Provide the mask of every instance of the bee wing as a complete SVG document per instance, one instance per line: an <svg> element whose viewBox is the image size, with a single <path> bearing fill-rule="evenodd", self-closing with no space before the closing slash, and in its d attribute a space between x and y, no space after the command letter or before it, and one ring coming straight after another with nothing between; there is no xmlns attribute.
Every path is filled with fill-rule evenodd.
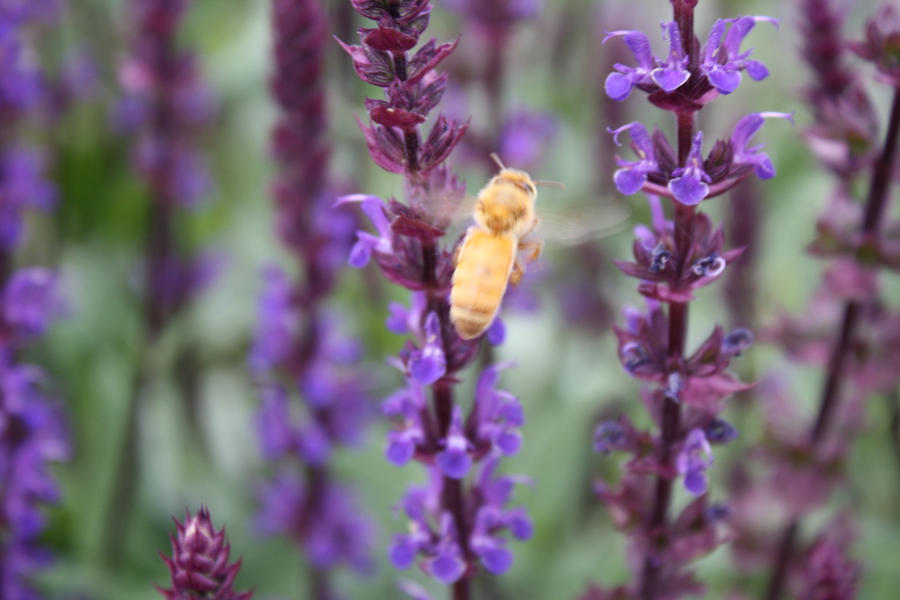
<svg viewBox="0 0 900 600"><path fill-rule="evenodd" d="M571 207L552 207L538 206L537 214L540 224L533 235L556 245L577 245L588 241L605 237L623 229L627 224L630 213L627 207L618 201L603 199L587 206Z"/></svg>
<svg viewBox="0 0 900 600"><path fill-rule="evenodd" d="M442 204L439 201L433 206L436 213L445 225L443 228L446 230L447 234L445 239L452 244L461 237L469 226L473 223L472 217L478 198L469 194L465 194L461 200L455 198L453 202Z"/></svg>

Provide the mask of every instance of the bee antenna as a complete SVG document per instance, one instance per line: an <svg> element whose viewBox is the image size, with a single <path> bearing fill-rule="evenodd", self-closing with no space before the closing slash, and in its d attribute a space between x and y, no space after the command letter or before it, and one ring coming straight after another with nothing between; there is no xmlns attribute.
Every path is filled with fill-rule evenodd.
<svg viewBox="0 0 900 600"><path fill-rule="evenodd" d="M490 154L491 159L499 166L501 170L506 169L505 165L503 163L495 151Z"/></svg>
<svg viewBox="0 0 900 600"><path fill-rule="evenodd" d="M555 188L561 190L565 190L566 188L565 184L556 181L546 180L534 180L533 183L538 186L550 187Z"/></svg>

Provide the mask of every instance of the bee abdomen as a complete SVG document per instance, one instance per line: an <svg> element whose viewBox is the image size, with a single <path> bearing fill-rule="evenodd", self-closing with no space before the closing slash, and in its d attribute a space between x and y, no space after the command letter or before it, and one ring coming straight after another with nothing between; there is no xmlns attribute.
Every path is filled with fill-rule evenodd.
<svg viewBox="0 0 900 600"><path fill-rule="evenodd" d="M468 234L460 251L454 276L450 299L451 307L450 315L459 335L465 339L470 339L476 337L485 331L494 319L506 289L510 272L514 258L516 244L514 238L495 236L474 228Z"/></svg>

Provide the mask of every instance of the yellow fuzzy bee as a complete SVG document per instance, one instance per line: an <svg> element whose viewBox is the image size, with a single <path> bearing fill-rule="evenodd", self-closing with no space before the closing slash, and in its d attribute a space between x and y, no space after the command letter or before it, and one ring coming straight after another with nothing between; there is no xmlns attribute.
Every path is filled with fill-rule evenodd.
<svg viewBox="0 0 900 600"><path fill-rule="evenodd" d="M478 194L473 213L475 224L469 227L458 251L456 267L452 278L450 317L459 335L465 339L472 339L482 334L494 320L509 282L517 284L525 271L525 263L537 259L544 247L541 240L523 240L522 238L535 230L539 222L534 209L538 184L552 184L552 182L535 182L527 172L505 167L496 155L491 155L501 169ZM518 256L520 251L526 252L523 256Z"/></svg>

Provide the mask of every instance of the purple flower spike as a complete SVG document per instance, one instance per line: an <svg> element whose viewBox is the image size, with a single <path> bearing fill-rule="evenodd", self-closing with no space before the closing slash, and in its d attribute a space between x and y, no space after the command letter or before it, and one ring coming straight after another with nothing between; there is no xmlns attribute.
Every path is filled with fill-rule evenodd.
<svg viewBox="0 0 900 600"><path fill-rule="evenodd" d="M677 457L677 471L684 476L684 485L688 492L697 495L705 493L707 486L706 471L713 461L711 448L703 430L696 427L689 432L683 446Z"/></svg>
<svg viewBox="0 0 900 600"><path fill-rule="evenodd" d="M667 61L651 72L651 78L662 90L668 93L680 87L689 79L690 75L685 68L688 58L683 55L682 41L676 22L663 23L663 32L668 34L670 45L670 52Z"/></svg>
<svg viewBox="0 0 900 600"><path fill-rule="evenodd" d="M717 20L713 25L703 52L703 59L700 65L701 72L705 74L710 84L721 94L729 94L739 87L742 78L741 71L745 70L752 79L761 80L768 76L768 70L761 62L749 59L750 51L740 53L740 47L745 37L758 21L772 22L777 28L778 20L760 16L747 16L736 19ZM729 22L731 25L726 35L725 30Z"/></svg>
<svg viewBox="0 0 900 600"><path fill-rule="evenodd" d="M710 179L709 175L703 170L703 160L701 151L703 137L702 132L697 132L692 144L691 152L688 157L686 166L675 170L672 174L677 177L668 183L668 188L672 193L676 200L682 204L691 206L699 204L707 195L710 189L707 183Z"/></svg>
<svg viewBox="0 0 900 600"><path fill-rule="evenodd" d="M229 564L230 546L226 538L224 529L216 531L213 527L208 510L204 506L194 517L187 513L183 524L174 518L178 536L170 536L172 551L172 559L160 553L170 572L172 588L164 589L157 586L158 591L168 600L178 600L197 597L212 597L223 600L249 600L254 592L237 592L233 590L233 582L241 566L241 560Z"/></svg>
<svg viewBox="0 0 900 600"><path fill-rule="evenodd" d="M609 74L604 84L605 91L610 98L616 101L622 101L628 97L633 87L648 79L654 64L654 60L649 41L643 32L631 30L633 31L618 31L608 32L602 43L606 43L610 39L616 37L622 37L638 63L638 67L630 67L620 64L613 65L617 71Z"/></svg>
<svg viewBox="0 0 900 600"><path fill-rule="evenodd" d="M462 415L460 409L456 405L449 430L444 443L444 450L436 455L435 459L437 465L446 476L455 479L463 479L471 467L472 460L468 452L471 445L463 432L462 423Z"/></svg>
<svg viewBox="0 0 900 600"><path fill-rule="evenodd" d="M793 113L769 112L761 112L759 113L752 113L742 118L736 125L731 137L734 164L744 164L753 166L756 174L760 179L768 179L775 176L775 168L767 154L761 152L763 145L748 147L749 140L762 125L766 118L778 118L785 119L793 124Z"/></svg>
<svg viewBox="0 0 900 600"><path fill-rule="evenodd" d="M617 158L617 163L621 168L614 173L614 181L617 188L623 195L631 195L641 190L647 179L647 174L658 168L651 139L645 127L640 123L636 121L627 124L617 129L608 129L617 145L621 145L618 138L622 132L627 131L632 139L631 147L640 160L636 161L627 161Z"/></svg>

